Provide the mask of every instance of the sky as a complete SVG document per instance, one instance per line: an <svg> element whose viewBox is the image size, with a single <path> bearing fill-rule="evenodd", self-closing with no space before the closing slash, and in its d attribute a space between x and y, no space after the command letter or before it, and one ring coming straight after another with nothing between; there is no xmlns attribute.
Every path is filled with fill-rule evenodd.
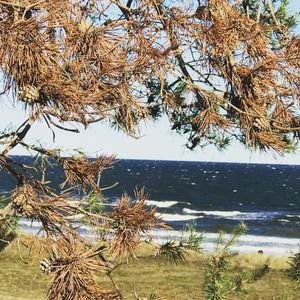
<svg viewBox="0 0 300 300"><path fill-rule="evenodd" d="M56 135L55 142L52 141L52 133L44 123L36 123L26 138L26 142L33 143L39 142L44 146L50 148L61 148L69 153L74 149L78 149L93 157L99 154L116 154L117 158L138 159L171 160L198 161L221 162L265 163L280 164L300 164L300 150L295 154L283 157L275 156L271 153L266 154L251 152L241 145L237 143L233 143L227 150L220 152L213 147L209 146L203 149L190 150L185 147L186 138L170 130L170 125L166 119L162 119L160 122L147 124L141 128L141 138L135 139L127 136L123 133L117 132L105 124L93 124L89 129L85 130L82 127L79 134L56 130ZM2 98L0 102L0 131L9 126L16 127L26 119L26 116L23 105L14 105L10 99ZM10 154L21 155L28 155L28 152L19 146L14 149ZM300 0L291 0L291 11L300 11ZM300 26L297 27L297 33L300 33Z"/></svg>

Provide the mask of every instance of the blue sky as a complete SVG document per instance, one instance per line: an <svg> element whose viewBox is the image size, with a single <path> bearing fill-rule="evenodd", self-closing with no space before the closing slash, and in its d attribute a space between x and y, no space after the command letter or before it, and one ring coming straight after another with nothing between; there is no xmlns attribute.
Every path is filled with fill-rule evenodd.
<svg viewBox="0 0 300 300"><path fill-rule="evenodd" d="M185 148L185 138L180 136L169 129L169 124L165 118L159 122L154 124L150 123L141 128L141 138L137 140L115 131L108 126L101 124L95 124L87 130L81 129L79 134L75 134L57 130L55 143L52 142L52 133L44 124L38 123L34 125L25 141L34 143L38 141L48 148L59 147L66 150L70 150L74 148L84 150L89 156L94 156L98 153L115 153L118 158L147 159L180 160L207 161L241 162L252 163L275 163L300 164L300 151L295 155L288 155L284 157L274 156L270 153L266 154L255 153L245 149L242 145L235 143L226 151L220 152L211 146L204 149L198 149L191 151ZM15 107L9 99L3 98L0 103L0 130L4 129L8 125L15 127L22 123L25 119L25 113L22 105L16 105ZM300 0L291 0L291 11L300 11ZM10 154L28 154L23 148L18 147ZM299 25L296 32L300 33L300 27Z"/></svg>

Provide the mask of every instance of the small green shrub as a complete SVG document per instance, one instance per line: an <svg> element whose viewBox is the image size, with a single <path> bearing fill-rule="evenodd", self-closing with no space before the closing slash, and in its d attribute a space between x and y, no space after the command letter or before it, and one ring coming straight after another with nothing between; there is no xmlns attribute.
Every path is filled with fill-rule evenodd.
<svg viewBox="0 0 300 300"><path fill-rule="evenodd" d="M247 229L246 224L242 223L235 228L232 234L229 238L225 239L224 232L220 231L215 244L215 251L212 255L208 255L205 268L205 281L203 286L203 290L207 300L220 300L227 299L231 294L238 293L246 293L246 286L250 283L254 282L260 279L269 271L269 267L265 264L254 269L240 272L235 272L232 270L231 263L232 258L237 256L238 252L230 249L238 240L241 235L245 234Z"/></svg>
<svg viewBox="0 0 300 300"><path fill-rule="evenodd" d="M289 265L290 265L289 269L287 271L288 276L293 280L298 288L300 288L300 249L299 252L295 253L292 257L290 257Z"/></svg>

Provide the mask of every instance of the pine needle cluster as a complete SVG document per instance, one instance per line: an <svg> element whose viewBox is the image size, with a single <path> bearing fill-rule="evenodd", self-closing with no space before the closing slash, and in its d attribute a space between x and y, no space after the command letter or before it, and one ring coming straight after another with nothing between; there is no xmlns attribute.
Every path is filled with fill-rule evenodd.
<svg viewBox="0 0 300 300"><path fill-rule="evenodd" d="M173 263L178 263L182 262L186 260L186 256L190 250L191 251L197 253L202 253L202 248L201 244L205 236L196 232L196 228L195 224L191 223L192 224L188 224L183 232L181 239L178 241L173 240L169 240L158 247L157 248L153 255L156 258L161 258Z"/></svg>

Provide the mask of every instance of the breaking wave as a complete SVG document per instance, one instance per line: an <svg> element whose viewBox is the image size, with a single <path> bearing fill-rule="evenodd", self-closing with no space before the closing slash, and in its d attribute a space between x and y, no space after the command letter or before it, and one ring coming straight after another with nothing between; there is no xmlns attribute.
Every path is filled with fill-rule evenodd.
<svg viewBox="0 0 300 300"><path fill-rule="evenodd" d="M193 210L188 208L184 208L183 211L184 213L193 214L200 214L217 218L222 218L226 219L242 221L253 220L269 220L274 218L275 217L282 216L280 212L261 211L263 212L251 212L229 211L215 211L197 210Z"/></svg>
<svg viewBox="0 0 300 300"><path fill-rule="evenodd" d="M182 210L186 213L194 213L198 214L211 215L225 217L230 217L237 216L242 214L244 214L238 211L204 211L194 210L186 208L185 208Z"/></svg>
<svg viewBox="0 0 300 300"><path fill-rule="evenodd" d="M165 208L170 207L178 203L178 201L158 201L150 200L146 200L146 205L151 206L156 206L160 208Z"/></svg>
<svg viewBox="0 0 300 300"><path fill-rule="evenodd" d="M162 220L167 221L186 221L193 220L201 218L203 218L203 216L187 215L175 214L161 213L163 214L157 213L157 217L158 215Z"/></svg>

